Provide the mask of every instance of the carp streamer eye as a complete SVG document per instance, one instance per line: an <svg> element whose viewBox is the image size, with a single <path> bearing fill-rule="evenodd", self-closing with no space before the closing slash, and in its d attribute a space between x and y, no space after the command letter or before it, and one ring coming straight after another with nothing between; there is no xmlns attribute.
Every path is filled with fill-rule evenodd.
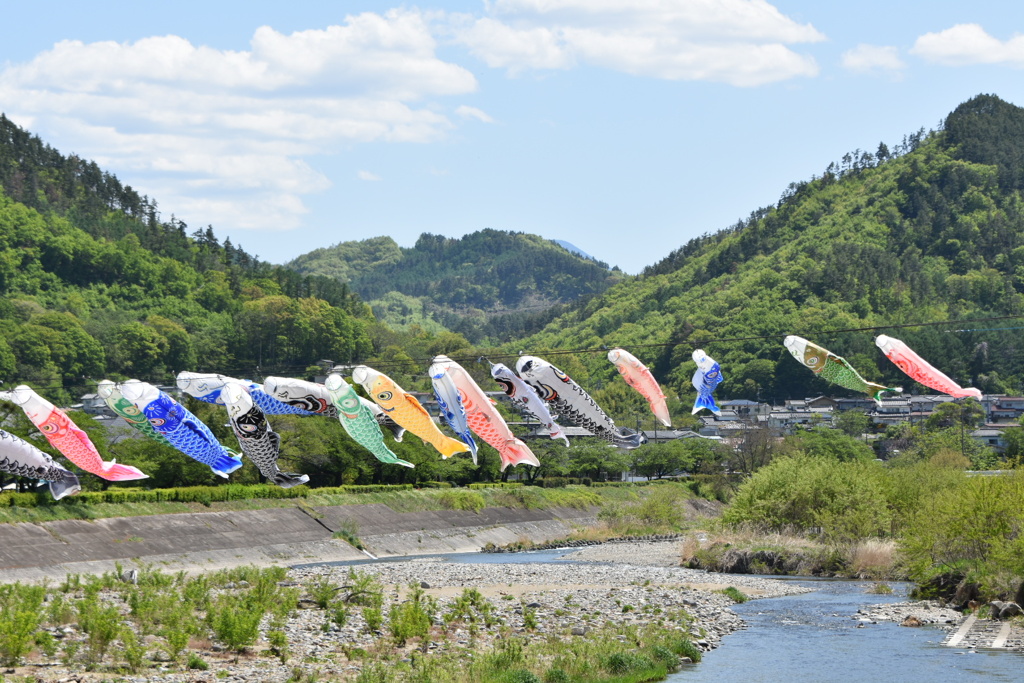
<svg viewBox="0 0 1024 683"><path fill-rule="evenodd" d="M816 357L812 357L807 360L808 365L816 365L818 362L818 358Z"/></svg>
<svg viewBox="0 0 1024 683"><path fill-rule="evenodd" d="M164 425L166 421L160 418L153 418L148 421L155 427L159 427Z"/></svg>
<svg viewBox="0 0 1024 683"><path fill-rule="evenodd" d="M348 398L342 401L342 406L346 408L354 408L359 402L355 399Z"/></svg>
<svg viewBox="0 0 1024 683"><path fill-rule="evenodd" d="M141 411L135 406L131 406L124 409L124 412L129 415L139 415Z"/></svg>
<svg viewBox="0 0 1024 683"><path fill-rule="evenodd" d="M388 391L380 392L377 396L380 400L385 401L391 400L393 393Z"/></svg>
<svg viewBox="0 0 1024 683"><path fill-rule="evenodd" d="M58 431L59 427L55 424L49 423L51 424L46 424L41 427L42 431L48 433L54 433Z"/></svg>
<svg viewBox="0 0 1024 683"><path fill-rule="evenodd" d="M249 432L253 432L257 430L257 426L256 425L248 424L242 424L240 426L243 431Z"/></svg>

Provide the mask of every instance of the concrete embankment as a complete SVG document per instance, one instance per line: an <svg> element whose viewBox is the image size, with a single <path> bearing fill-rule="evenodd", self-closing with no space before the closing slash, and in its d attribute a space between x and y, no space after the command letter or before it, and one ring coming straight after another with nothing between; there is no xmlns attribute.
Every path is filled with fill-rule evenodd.
<svg viewBox="0 0 1024 683"><path fill-rule="evenodd" d="M292 508L160 515L87 521L75 520L0 525L0 582L29 581L63 577L67 572L98 573L115 569L116 562L126 567L149 563L166 570L212 569L249 564L291 565L317 562L366 559L367 555L343 540L333 538L333 533L343 529L356 535L369 554L380 557L476 551L489 542L500 545L524 539L539 543L567 536L576 527L594 524L594 511L559 508L545 509L485 508L479 512L448 510L399 513L382 504L302 508Z"/></svg>

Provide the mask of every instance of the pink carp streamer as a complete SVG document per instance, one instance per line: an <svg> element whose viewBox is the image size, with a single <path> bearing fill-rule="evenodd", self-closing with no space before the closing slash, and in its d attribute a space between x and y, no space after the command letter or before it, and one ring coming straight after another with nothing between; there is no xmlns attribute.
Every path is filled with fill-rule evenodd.
<svg viewBox="0 0 1024 683"><path fill-rule="evenodd" d="M613 363L628 385L637 391L648 401L651 411L664 426L671 427L671 422L665 396L650 370L637 358L623 349L617 348L608 352L608 360Z"/></svg>
<svg viewBox="0 0 1024 683"><path fill-rule="evenodd" d="M540 462L527 445L513 434L505 421L495 407L492 401L461 365L444 355L434 357L432 367L445 370L452 380L459 393L466 415L469 428L483 440L498 451L501 462L501 472L510 466L525 464L540 466Z"/></svg>
<svg viewBox="0 0 1024 683"><path fill-rule="evenodd" d="M51 444L55 448L73 463L82 469L110 481L123 481L143 479L148 476L135 467L104 461L86 433L81 429L63 412L26 385L20 385L9 393L9 398L21 407L27 416Z"/></svg>
<svg viewBox="0 0 1024 683"><path fill-rule="evenodd" d="M889 359L911 378L923 385L957 398L971 397L979 399L983 396L981 391L975 388L964 388L927 362L900 340L880 334L875 340L876 344L885 355Z"/></svg>

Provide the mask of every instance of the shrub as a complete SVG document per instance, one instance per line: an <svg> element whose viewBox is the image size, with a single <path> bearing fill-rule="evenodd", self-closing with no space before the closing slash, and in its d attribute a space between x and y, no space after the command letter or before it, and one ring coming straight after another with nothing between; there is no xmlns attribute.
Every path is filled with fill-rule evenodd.
<svg viewBox="0 0 1024 683"><path fill-rule="evenodd" d="M723 515L723 521L734 526L745 523L759 524L777 531L791 526L803 530L820 529L827 540L848 541L890 533L892 520L887 496L888 480L884 466L873 461L856 460L843 462L828 458L797 455L777 459L756 472L739 488L730 506Z"/></svg>
<svg viewBox="0 0 1024 683"><path fill-rule="evenodd" d="M187 668L191 670L200 670L204 671L209 669L209 665L202 657L194 653L189 656L187 664Z"/></svg>
<svg viewBox="0 0 1024 683"><path fill-rule="evenodd" d="M681 637L676 641L669 644L669 649L680 657L685 657L696 663L702 660L702 652L689 638Z"/></svg>
<svg viewBox="0 0 1024 683"><path fill-rule="evenodd" d="M383 624L383 616L380 608L376 607L366 607L361 611L365 622L365 630L370 634L380 631Z"/></svg>
<svg viewBox="0 0 1024 683"><path fill-rule="evenodd" d="M477 512L485 507L486 503L482 495L474 491L458 490L446 490L438 498L440 504L447 509L454 510L468 510Z"/></svg>
<svg viewBox="0 0 1024 683"><path fill-rule="evenodd" d="M39 625L42 615L42 605L46 590L41 586L24 586L20 584L0 586L0 659L5 666L16 666L24 655L30 650L33 643L33 637Z"/></svg>
<svg viewBox="0 0 1024 683"><path fill-rule="evenodd" d="M730 586L718 592L728 597L738 604L744 603L749 600L747 596L735 587Z"/></svg>
<svg viewBox="0 0 1024 683"><path fill-rule="evenodd" d="M564 669L553 667L544 674L543 683L570 683L571 679Z"/></svg>
<svg viewBox="0 0 1024 683"><path fill-rule="evenodd" d="M221 595L211 607L207 619L216 639L235 652L241 652L256 641L259 634L259 625L266 611L257 601L241 599L236 596Z"/></svg>
<svg viewBox="0 0 1024 683"><path fill-rule="evenodd" d="M389 613L389 630L397 645L401 646L405 644L407 640L414 637L425 638L429 633L432 620L431 607L432 600L425 598L423 589L416 584L410 584L411 592L409 599L401 604L392 606Z"/></svg>
<svg viewBox="0 0 1024 683"><path fill-rule="evenodd" d="M634 652L617 652L610 655L605 662L605 668L610 672L614 674L623 674L640 671L654 667L653 661L645 655Z"/></svg>

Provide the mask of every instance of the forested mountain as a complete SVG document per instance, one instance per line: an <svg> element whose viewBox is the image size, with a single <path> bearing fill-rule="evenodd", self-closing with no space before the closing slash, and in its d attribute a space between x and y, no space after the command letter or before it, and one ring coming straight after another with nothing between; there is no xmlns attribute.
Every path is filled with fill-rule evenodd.
<svg viewBox="0 0 1024 683"><path fill-rule="evenodd" d="M542 332L515 343L515 349L590 349L618 344L631 348L679 395L691 394L692 350L699 345L721 363L725 381L717 393L724 397L772 400L826 393L849 393L820 379L794 361L781 344L784 334L800 334L847 358L869 379L927 391L909 380L875 348L872 337L883 332L902 339L955 380L988 392L1021 391L1024 383L1024 358L1020 319L839 333L831 330L1023 315L1024 303L1024 110L990 95L981 95L955 108L939 131L914 133L892 150L882 143L874 154L858 150L810 181L791 184L776 206L761 209L731 228L694 239L646 271L552 321ZM564 361L593 386L603 386L615 373L600 353L581 353Z"/></svg>
<svg viewBox="0 0 1024 683"><path fill-rule="evenodd" d="M428 329L448 329L462 333L472 340L507 340L535 327L532 314L544 314L550 307L571 302L603 292L622 277L621 272L595 260L581 257L552 241L534 235L486 229L456 239L424 233L412 248L401 248L388 236L359 241L345 242L305 254L286 264L298 272L332 277L348 285L371 304L377 317L394 326L404 327L414 323Z"/></svg>
<svg viewBox="0 0 1024 683"><path fill-rule="evenodd" d="M368 307L343 284L329 278L301 275L291 270L261 262L227 240L219 244L210 227L188 234L184 222L160 220L155 201L143 197L92 162L63 155L0 115L0 364L0 376L8 386L25 381L60 403L95 388L95 382L107 375L165 382L185 368L251 375L288 371L301 374L307 366L324 357L341 362L372 353L371 330L375 323Z"/></svg>

